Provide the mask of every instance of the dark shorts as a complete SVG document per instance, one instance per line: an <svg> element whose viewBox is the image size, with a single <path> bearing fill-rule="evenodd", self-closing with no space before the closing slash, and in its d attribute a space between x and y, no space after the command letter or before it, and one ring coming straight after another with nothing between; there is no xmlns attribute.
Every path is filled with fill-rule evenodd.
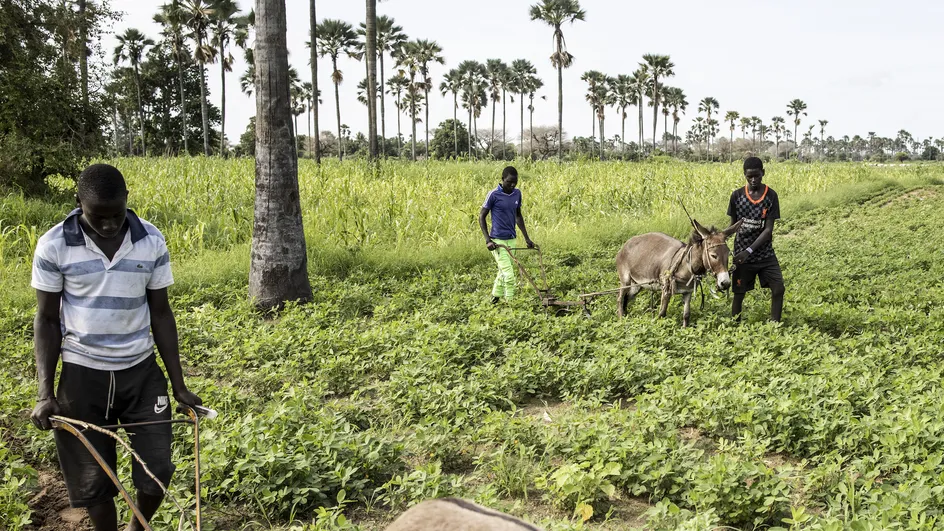
<svg viewBox="0 0 944 531"><path fill-rule="evenodd" d="M745 293L754 289L755 285L755 278L759 277L761 288L771 288L779 286L783 286L784 282L780 265L776 256L774 256L755 262L750 262L738 265L732 274L732 291L735 293Z"/></svg>
<svg viewBox="0 0 944 531"><path fill-rule="evenodd" d="M169 402L165 377L153 355L133 367L119 371L96 370L64 362L58 387L58 400L63 416L99 425L108 425L171 419L172 409ZM118 490L95 459L78 438L68 432L54 430L59 459L72 507L92 507L111 500L118 494ZM126 439L145 462L149 470L167 486L175 469L171 459L171 424L128 428ZM117 469L116 441L106 435L89 430L83 433L113 471ZM143 470L137 461L133 459L132 470L133 482L138 491L150 495L162 495L162 490Z"/></svg>

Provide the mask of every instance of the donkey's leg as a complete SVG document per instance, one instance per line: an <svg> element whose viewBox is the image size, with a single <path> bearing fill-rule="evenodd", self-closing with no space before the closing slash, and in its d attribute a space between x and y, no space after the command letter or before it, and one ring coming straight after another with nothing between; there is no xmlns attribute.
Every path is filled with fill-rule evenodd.
<svg viewBox="0 0 944 531"><path fill-rule="evenodd" d="M626 295L629 288L624 286L621 286L618 292L617 306L618 316L620 318L624 317L626 309L627 304L627 300Z"/></svg>
<svg viewBox="0 0 944 531"><path fill-rule="evenodd" d="M622 288L619 293L618 306L618 313L621 318L627 313L628 306L635 298L642 288L637 285L627 286Z"/></svg>
<svg viewBox="0 0 944 531"><path fill-rule="evenodd" d="M692 292L688 292L683 295L684 310L683 311L683 322L682 327L689 327L690 311L690 304L692 296Z"/></svg>
<svg viewBox="0 0 944 531"><path fill-rule="evenodd" d="M663 293L661 299L661 305L660 310L658 316L663 319L666 315L668 306L670 301L671 295L667 293Z"/></svg>

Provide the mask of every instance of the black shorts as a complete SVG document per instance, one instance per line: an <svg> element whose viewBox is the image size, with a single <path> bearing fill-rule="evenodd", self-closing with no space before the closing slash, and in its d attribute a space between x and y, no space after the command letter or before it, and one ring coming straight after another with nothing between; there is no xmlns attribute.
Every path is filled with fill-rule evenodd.
<svg viewBox="0 0 944 531"><path fill-rule="evenodd" d="M63 416L98 425L141 422L170 419L172 413L167 391L167 380L153 356L128 369L117 371L98 370L63 362L57 397ZM72 507L92 507L111 500L118 494L118 490L92 455L77 437L65 431L55 430L55 438L59 459ZM126 431L132 447L146 463L149 470L167 486L175 469L171 459L171 447L172 433L170 424L135 427ZM89 429L84 434L110 467L116 471L116 440ZM143 470L137 461L133 459L132 470L133 482L138 491L150 495L163 495L162 490Z"/></svg>
<svg viewBox="0 0 944 531"><path fill-rule="evenodd" d="M745 293L754 289L755 283L755 277L760 277L760 284L762 288L771 288L779 286L783 286L784 282L780 265L776 255L754 262L750 262L738 265L732 274L732 291L735 293Z"/></svg>

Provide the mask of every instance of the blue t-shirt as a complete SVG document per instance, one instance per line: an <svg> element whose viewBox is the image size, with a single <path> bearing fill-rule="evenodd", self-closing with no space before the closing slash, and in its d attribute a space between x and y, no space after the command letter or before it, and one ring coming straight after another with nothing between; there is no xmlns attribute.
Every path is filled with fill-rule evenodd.
<svg viewBox="0 0 944 531"><path fill-rule="evenodd" d="M519 189L514 189L511 194L506 194L499 185L497 188L489 193L482 207L491 212L492 227L489 235L492 238L505 240L516 238L515 223L517 211L520 207L522 199L522 195Z"/></svg>

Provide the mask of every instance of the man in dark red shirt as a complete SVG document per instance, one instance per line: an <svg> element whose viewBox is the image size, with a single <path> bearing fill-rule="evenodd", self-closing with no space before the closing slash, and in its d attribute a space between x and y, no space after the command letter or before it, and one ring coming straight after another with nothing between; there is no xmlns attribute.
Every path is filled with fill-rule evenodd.
<svg viewBox="0 0 944 531"><path fill-rule="evenodd" d="M747 186L735 190L731 196L727 213L730 217L732 224L743 220L735 238L734 263L736 267L732 275L734 296L731 314L739 319L745 294L754 288L755 278L759 276L761 287L771 289L771 320L777 322L781 320L785 287L780 266L772 245L772 238L775 220L780 218L779 200L775 191L762 183L762 179L765 174L762 160L756 157L750 157L744 160L743 168Z"/></svg>

